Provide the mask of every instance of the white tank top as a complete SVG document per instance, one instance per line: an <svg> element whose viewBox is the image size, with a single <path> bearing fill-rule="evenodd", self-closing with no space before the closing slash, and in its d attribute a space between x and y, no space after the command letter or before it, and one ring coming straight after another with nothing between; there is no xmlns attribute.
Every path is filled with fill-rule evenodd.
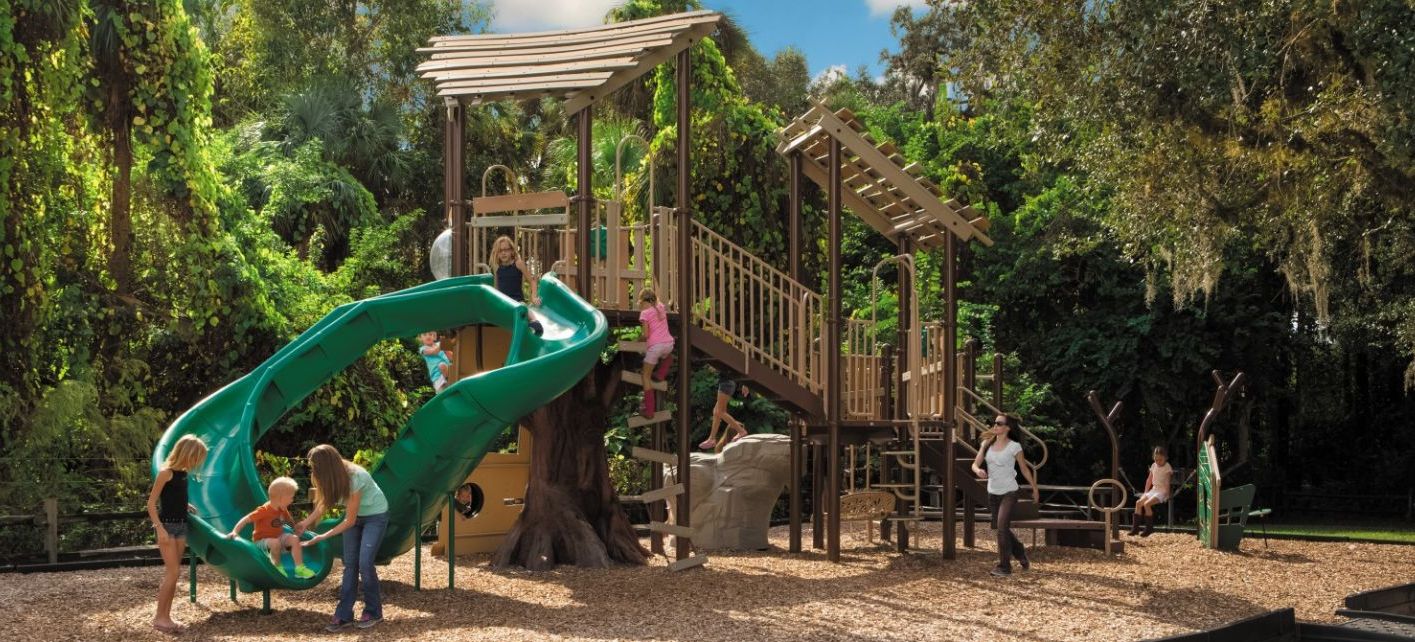
<svg viewBox="0 0 1415 642"><path fill-rule="evenodd" d="M1000 451L993 448L993 443L988 445L985 455L987 467L987 492L994 495L1000 495L1018 490L1019 486L1017 482L1016 455L1022 451L1022 447L1015 441L1011 441Z"/></svg>

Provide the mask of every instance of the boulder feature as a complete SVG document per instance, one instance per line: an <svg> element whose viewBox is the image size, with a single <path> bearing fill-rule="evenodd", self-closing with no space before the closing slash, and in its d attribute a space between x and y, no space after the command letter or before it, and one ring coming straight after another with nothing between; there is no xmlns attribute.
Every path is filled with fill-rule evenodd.
<svg viewBox="0 0 1415 642"><path fill-rule="evenodd" d="M694 531L693 546L702 549L760 550L768 548L768 532L773 508L790 481L790 439L787 435L764 433L749 435L733 441L719 454L692 454L690 467L691 491L691 527ZM677 472L673 466L665 469L665 486L676 483ZM681 495L670 500L670 515L676 514L676 503Z"/></svg>

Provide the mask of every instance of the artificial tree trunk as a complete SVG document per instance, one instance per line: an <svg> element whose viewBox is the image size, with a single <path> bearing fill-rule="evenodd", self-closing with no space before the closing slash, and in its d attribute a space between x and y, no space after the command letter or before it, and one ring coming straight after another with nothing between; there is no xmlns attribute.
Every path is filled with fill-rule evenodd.
<svg viewBox="0 0 1415 642"><path fill-rule="evenodd" d="M618 391L621 368L617 362L610 365L599 364L571 390L531 414L523 423L533 435L533 450L523 513L492 558L492 567L523 567L534 572L565 564L587 567L606 567L614 563L642 564L650 553L643 548L611 485L604 439L611 407Z"/></svg>

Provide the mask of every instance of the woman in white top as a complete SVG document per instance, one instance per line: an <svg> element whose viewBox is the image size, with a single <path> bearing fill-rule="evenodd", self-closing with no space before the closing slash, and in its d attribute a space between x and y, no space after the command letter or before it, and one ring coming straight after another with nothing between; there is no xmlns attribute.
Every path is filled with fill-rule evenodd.
<svg viewBox="0 0 1415 642"><path fill-rule="evenodd" d="M1019 486L1016 479L1016 471L1019 466L1031 486L1033 503L1039 503L1039 492L1033 471L1016 439L1016 435L1020 432L1020 421L1012 415L998 415L990 432L981 445L972 466L973 472L981 479L987 480L993 527L997 532L999 565L991 571L994 576L1007 576L1011 574L1011 558L1015 556L1024 570L1030 569L1030 565L1023 544L1010 529L1012 515L1018 500ZM986 471L981 467L986 460Z"/></svg>
<svg viewBox="0 0 1415 642"><path fill-rule="evenodd" d="M1133 536L1139 534L1144 538L1152 534L1154 523L1154 506L1168 501L1173 471L1167 460L1167 450L1162 446L1156 446L1153 452L1153 463L1150 467L1144 493L1137 499L1133 523L1129 535ZM1142 533L1140 531L1142 524L1144 529Z"/></svg>

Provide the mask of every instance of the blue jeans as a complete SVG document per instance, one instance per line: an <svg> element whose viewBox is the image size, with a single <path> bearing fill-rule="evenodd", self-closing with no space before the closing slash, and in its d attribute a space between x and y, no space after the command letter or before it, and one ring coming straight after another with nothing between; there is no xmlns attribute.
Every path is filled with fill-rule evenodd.
<svg viewBox="0 0 1415 642"><path fill-rule="evenodd" d="M382 608L379 582L376 572L374 561L389 522L388 512L357 517L354 525L342 533L343 551L343 573L339 600L334 617L343 623L354 620L353 609L360 578L363 582L364 612L376 618L382 618Z"/></svg>

